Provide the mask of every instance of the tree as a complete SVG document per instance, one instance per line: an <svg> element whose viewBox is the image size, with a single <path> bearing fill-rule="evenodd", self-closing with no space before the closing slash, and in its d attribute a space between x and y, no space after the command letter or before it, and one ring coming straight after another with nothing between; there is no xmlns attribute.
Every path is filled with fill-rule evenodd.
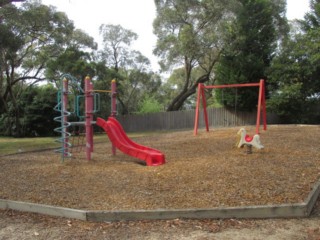
<svg viewBox="0 0 320 240"><path fill-rule="evenodd" d="M310 31L311 30L315 30L319 28L320 26L320 1L318 0L310 0L310 7L311 11L305 14L304 20L298 22L301 24L302 29L306 32Z"/></svg>
<svg viewBox="0 0 320 240"><path fill-rule="evenodd" d="M160 91L162 91L162 98L161 102L168 108L172 101L180 92L183 88L185 84L185 69L183 68L178 68L173 70L171 75L169 77L165 83L164 82L159 90ZM195 95L192 95L186 99L180 109L180 110L189 109L195 106ZM201 68L194 68L192 72L190 77L190 81L194 83L194 82L198 81L196 80L203 75L203 72Z"/></svg>
<svg viewBox="0 0 320 240"><path fill-rule="evenodd" d="M11 109L14 109L13 119L6 121L10 124L6 127L11 130L14 125L18 137L21 132L20 113L17 96L19 95L19 88L15 89L18 84L23 85L23 83L34 84L45 79L44 75L44 71L49 60L55 58L61 54L72 39L74 31L74 26L64 13L55 11L55 8L43 5L39 2L27 2L23 4L18 8L10 4L6 5L0 9L0 15L4 17L0 28L0 100L0 109L2 113L8 112L10 103L12 105Z"/></svg>
<svg viewBox="0 0 320 240"><path fill-rule="evenodd" d="M291 34L289 38L284 41L281 47L281 52L273 59L270 71L269 85L271 99L268 102L268 106L282 118L285 123L318 123L320 118L318 113L315 109L315 103L319 103L320 89L320 55L318 50L320 47L320 1L312 0L310 5L312 10L305 15L304 20L299 21L301 29Z"/></svg>
<svg viewBox="0 0 320 240"><path fill-rule="evenodd" d="M207 0L202 1L192 0L187 1L181 0L155 0L157 16L153 23L154 31L158 38L154 53L161 58L160 62L162 70L166 71L183 66L184 72L184 83L177 96L172 100L167 109L168 111L172 111L181 109L184 103L189 97L195 93L198 83L204 83L209 81L213 81L213 67L217 62L222 51L227 41L224 37L224 29L227 22L233 19L232 8L237 6L236 1L215 0L217 1ZM192 78L192 74L193 70L198 68L201 75L194 80Z"/></svg>
<svg viewBox="0 0 320 240"><path fill-rule="evenodd" d="M100 54L101 54L102 58L106 60L107 64L113 67L118 72L120 67L126 66L127 61L129 53L129 47L133 41L137 39L138 35L130 30L125 29L119 25L108 25L102 24L99 29L100 31L100 35L102 35L104 47Z"/></svg>
<svg viewBox="0 0 320 240"><path fill-rule="evenodd" d="M4 7L6 5L11 4L17 2L24 2L27 0L0 0L0 8ZM0 12L0 22L1 24L4 17Z"/></svg>
<svg viewBox="0 0 320 240"><path fill-rule="evenodd" d="M287 25L285 17L285 0L239 0L241 6L235 11L236 19L229 27L229 38L234 40L229 45L225 47L220 60L215 69L216 79L219 84L231 84L238 83L257 82L261 79L267 79L266 72L271 62L277 47L278 42L283 38L287 32ZM217 91L217 95L221 102L228 107L235 107L246 110L251 110L256 107L258 97L257 90L252 88L239 88L236 97L234 89L225 89Z"/></svg>
<svg viewBox="0 0 320 240"><path fill-rule="evenodd" d="M54 106L58 103L56 102L57 96L57 89L50 84L46 85L38 86L32 85L28 86L25 84L19 83L15 88L16 91L19 87L18 93L19 93L17 100L17 105L19 108L20 116L19 122L21 123L21 127L18 134L17 130L16 125L14 125L10 128L6 127L9 125L10 127L10 119L15 118L16 108L9 101L8 106L9 110L5 113L2 113L0 117L0 131L1 135L7 135L19 137L32 136L44 136L53 135L54 131L53 130L58 124L53 120L56 114L53 110Z"/></svg>
<svg viewBox="0 0 320 240"><path fill-rule="evenodd" d="M123 94L123 90L121 82L123 79L119 72L120 67L125 67L129 54L129 47L133 41L137 39L138 35L130 30L125 29L119 25L113 25L109 24L109 25L102 24L99 29L103 39L104 46L103 51L100 51L100 57L105 61L107 65L113 68L118 75L117 80L118 89L118 93L117 97L121 105L122 110L122 114L127 114L128 110L122 98Z"/></svg>
<svg viewBox="0 0 320 240"><path fill-rule="evenodd" d="M24 2L27 0L0 0L0 7L2 7L8 4L18 2ZM1 16L0 18L1 20Z"/></svg>
<svg viewBox="0 0 320 240"><path fill-rule="evenodd" d="M118 25L106 25L104 24L100 26L100 34L102 35L104 47L100 54L101 59L106 62L107 66L115 71L117 82L117 88L118 92L117 97L120 104L119 112L122 114L127 114L131 112L137 111L138 105L138 99L141 95L143 90L146 86L152 86L154 82L153 74L150 70L150 61L138 51L130 49L130 45L138 38L137 34Z"/></svg>
<svg viewBox="0 0 320 240"><path fill-rule="evenodd" d="M54 128L57 127L57 122L54 121L54 117L56 117L56 112L52 110L56 104L57 94L57 90L51 83L46 85L38 86L30 86L25 89L22 93L19 99L19 106L22 112L22 136L49 136L54 134Z"/></svg>
<svg viewBox="0 0 320 240"><path fill-rule="evenodd" d="M94 88L94 89L101 90L111 90L111 80L119 78L119 74L113 69L108 67L107 66L105 61L98 61L100 62L95 62L95 77L93 78ZM111 97L112 97L110 93L101 93L100 96L100 111L96 114L99 114L99 117L106 118L110 117L111 111ZM118 91L117 89L117 93L118 95Z"/></svg>
<svg viewBox="0 0 320 240"><path fill-rule="evenodd" d="M139 109L139 113L143 114L148 113L152 113L159 112L163 111L163 105L158 102L153 96L150 96L146 95L142 101L140 103Z"/></svg>
<svg viewBox="0 0 320 240"><path fill-rule="evenodd" d="M68 73L77 78L81 81L84 80L87 75L91 76L91 77L95 76L95 63L91 59L90 53L85 52L81 50L76 47L69 47L62 53L57 57L48 61L45 72L47 79L58 81L64 73Z"/></svg>
<svg viewBox="0 0 320 240"><path fill-rule="evenodd" d="M123 95L122 96L123 102L125 106L129 113L131 113L139 111L139 104L141 104L141 100L149 97L147 96L152 96L156 100L160 99L159 98L158 90L161 84L161 78L156 74L152 72L144 72L140 70L136 69L132 69L127 71L125 76L122 82L122 91Z"/></svg>

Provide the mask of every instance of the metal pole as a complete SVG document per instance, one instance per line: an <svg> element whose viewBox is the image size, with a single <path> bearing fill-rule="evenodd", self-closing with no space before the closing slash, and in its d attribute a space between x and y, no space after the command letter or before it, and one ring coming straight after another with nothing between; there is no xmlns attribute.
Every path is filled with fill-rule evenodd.
<svg viewBox="0 0 320 240"><path fill-rule="evenodd" d="M62 143L63 147L62 152L62 162L64 162L64 158L68 156L69 141L68 134L68 125L67 127L68 117L67 111L68 105L68 79L64 78L63 80L62 89L62 99L61 103L62 103L61 107L62 121L61 119L62 137Z"/></svg>

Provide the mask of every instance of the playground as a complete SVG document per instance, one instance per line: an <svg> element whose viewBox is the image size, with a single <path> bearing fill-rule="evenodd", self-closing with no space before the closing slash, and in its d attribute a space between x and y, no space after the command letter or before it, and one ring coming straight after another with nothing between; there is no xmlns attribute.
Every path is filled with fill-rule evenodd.
<svg viewBox="0 0 320 240"><path fill-rule="evenodd" d="M320 174L320 156L317 140L320 136L319 126L278 125L270 125L267 131L261 131L261 141L265 148L260 150L253 148L252 154L247 154L245 149L235 147L239 127L227 128L215 128L207 132L203 129L199 129L198 135L194 136L192 130L166 133L157 133L146 136L133 138L135 142L158 149L166 154L166 163L159 166L146 166L145 162L122 153L118 151L116 155L112 154L110 142L106 136L105 141L96 144L91 160L87 161L84 152L74 154L62 164L58 155L51 150L43 152L31 153L26 153L2 157L0 161L2 170L0 174L0 180L2 184L0 195L2 199L6 199L79 209L102 210L132 210L205 208L300 203L306 199L314 184L318 181ZM247 133L254 133L256 126L246 126Z"/></svg>
<svg viewBox="0 0 320 240"><path fill-rule="evenodd" d="M317 126L289 125L272 125L267 128L264 79L257 83L207 86L199 84L194 125L194 130L159 132L132 138L128 136L126 131L116 117L117 112L116 81L111 80L111 90L94 89L92 80L87 76L84 81L84 90L78 80L67 74L61 80L60 89L57 95L57 104L54 109L60 114L54 119L60 125L53 130L61 135L57 140L60 144L59 149L30 153L24 153L2 157L0 161L2 168L0 179L3 186L0 191L0 205L4 208L42 213L50 215L68 217L91 221L109 221L141 219L206 218L225 218L236 217L245 218L296 217L309 216L319 194L320 158L316 141L320 134ZM206 108L206 88L258 87L258 96L256 125L209 129L209 120ZM100 118L98 114L100 107L100 92L110 93L111 101L110 116L106 119ZM98 142L94 141L94 125L99 126L106 137ZM199 129L200 104L202 104L205 129ZM81 127L86 131L82 134L72 133L71 128ZM78 121L71 120L70 115L76 116ZM263 131L259 126L263 121Z"/></svg>

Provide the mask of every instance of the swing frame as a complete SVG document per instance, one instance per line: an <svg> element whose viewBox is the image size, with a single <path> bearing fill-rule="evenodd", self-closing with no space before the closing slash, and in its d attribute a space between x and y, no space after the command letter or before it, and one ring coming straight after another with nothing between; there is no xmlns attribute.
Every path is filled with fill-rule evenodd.
<svg viewBox="0 0 320 240"><path fill-rule="evenodd" d="M262 79L257 83L250 83L238 84L216 85L212 85L206 86L202 83L198 83L198 90L196 107L195 116L194 131L194 135L197 135L198 127L199 123L199 119L200 103L202 98L202 102L204 118L206 127L206 131L209 132L209 124L207 111L207 107L205 95L205 89L215 89L228 88L251 87L259 87L258 103L256 123L256 134L259 134L260 130L261 115L262 113L263 125L263 130L267 130L266 112L265 91L265 83L263 79Z"/></svg>

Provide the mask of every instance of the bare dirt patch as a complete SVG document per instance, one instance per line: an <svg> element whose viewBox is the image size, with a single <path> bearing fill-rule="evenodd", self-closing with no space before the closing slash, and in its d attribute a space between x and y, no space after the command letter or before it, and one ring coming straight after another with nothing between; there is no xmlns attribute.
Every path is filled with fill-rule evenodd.
<svg viewBox="0 0 320 240"><path fill-rule="evenodd" d="M317 140L320 136L320 128L316 126L295 126L270 126L267 132L261 132L261 141L266 149L260 151L253 149L253 154L247 155L244 149L235 148L237 138L236 134L239 128L226 128L216 129L207 133L202 130L194 137L192 131L182 131L136 138L136 142L161 150L166 156L166 164L155 167L146 167L134 158L125 155L120 152L115 156L111 156L111 146L107 137L104 143L96 144L91 162L86 161L84 153L76 153L72 159L66 159L65 163L61 164L59 155L52 151L35 153L30 153L1 157L0 162L1 166L0 179L1 184L0 198L81 209L96 210L162 209L203 208L291 203L298 203L303 201L308 195L314 183L320 178L320 154ZM254 127L247 127L248 133L254 133Z"/></svg>

